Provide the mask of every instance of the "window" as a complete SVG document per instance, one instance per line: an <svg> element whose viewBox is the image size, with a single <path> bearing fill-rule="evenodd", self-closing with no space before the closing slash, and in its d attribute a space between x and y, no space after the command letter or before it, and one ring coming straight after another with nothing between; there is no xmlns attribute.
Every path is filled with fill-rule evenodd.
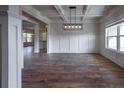
<svg viewBox="0 0 124 93"><path fill-rule="evenodd" d="M107 38L107 48L108 48L112 49L117 50L117 26L114 26L107 28L106 32L107 31L106 33L107 35L106 34Z"/></svg>
<svg viewBox="0 0 124 93"><path fill-rule="evenodd" d="M23 42L32 42L33 38L32 35L34 34L30 33L23 33Z"/></svg>
<svg viewBox="0 0 124 93"><path fill-rule="evenodd" d="M124 52L124 22L122 23L120 23L107 28L106 29L106 48L113 49L117 51L119 51Z"/></svg>
<svg viewBox="0 0 124 93"><path fill-rule="evenodd" d="M24 33L23 34L23 42L26 42L27 40L27 36L26 35L28 34Z"/></svg>
<svg viewBox="0 0 124 93"><path fill-rule="evenodd" d="M120 32L119 36L120 40L119 38L120 42L120 51L124 52L124 23L120 24Z"/></svg>
<svg viewBox="0 0 124 93"><path fill-rule="evenodd" d="M108 48L115 49L116 51L117 47L117 37L108 37Z"/></svg>
<svg viewBox="0 0 124 93"><path fill-rule="evenodd" d="M27 33L27 42L32 42L32 34L31 33Z"/></svg>
<svg viewBox="0 0 124 93"><path fill-rule="evenodd" d="M120 37L120 51L124 52L124 36L122 37Z"/></svg>

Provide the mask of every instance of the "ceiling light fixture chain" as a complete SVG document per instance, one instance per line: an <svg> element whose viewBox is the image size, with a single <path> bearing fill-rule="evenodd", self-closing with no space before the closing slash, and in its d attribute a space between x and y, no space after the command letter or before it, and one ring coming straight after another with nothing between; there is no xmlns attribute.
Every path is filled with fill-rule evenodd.
<svg viewBox="0 0 124 93"><path fill-rule="evenodd" d="M76 23L76 6L75 8L75 25Z"/></svg>
<svg viewBox="0 0 124 93"><path fill-rule="evenodd" d="M71 6L69 7L70 11L70 23L63 24L64 31L65 30L81 30L82 28L82 24L80 23L76 23L76 16L77 18L76 13L76 6ZM74 10L74 11L72 14L72 10ZM74 12L74 16L71 15L73 14ZM74 22L73 20L74 18Z"/></svg>
<svg viewBox="0 0 124 93"><path fill-rule="evenodd" d="M70 9L70 25L71 23L71 7Z"/></svg>

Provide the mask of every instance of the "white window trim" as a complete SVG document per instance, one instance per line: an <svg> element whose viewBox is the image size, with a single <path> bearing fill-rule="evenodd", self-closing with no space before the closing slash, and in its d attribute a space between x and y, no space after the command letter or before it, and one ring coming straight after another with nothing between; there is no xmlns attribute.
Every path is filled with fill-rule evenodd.
<svg viewBox="0 0 124 93"><path fill-rule="evenodd" d="M124 22L121 22L116 24L115 24L105 28L105 49L107 49L115 52L118 53L124 54L124 51L120 51L120 37L124 37L124 35L120 35L120 27L122 23L124 23ZM108 37L117 37L117 47L116 45L117 49L113 49L108 47ZM108 36L108 31L106 29L112 26L115 26L113 25L117 25L117 36L112 35L114 36ZM106 33L106 31L107 31L107 32Z"/></svg>

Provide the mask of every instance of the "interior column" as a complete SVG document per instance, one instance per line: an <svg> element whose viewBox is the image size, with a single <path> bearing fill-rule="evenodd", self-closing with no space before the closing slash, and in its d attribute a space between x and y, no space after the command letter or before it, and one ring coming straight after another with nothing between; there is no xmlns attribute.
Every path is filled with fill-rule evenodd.
<svg viewBox="0 0 124 93"><path fill-rule="evenodd" d="M35 24L34 29L34 53L39 53L39 32L40 28L39 30L39 24Z"/></svg>
<svg viewBox="0 0 124 93"><path fill-rule="evenodd" d="M22 28L21 11L20 6L16 5L9 6L5 5L7 6L0 6L0 17L1 33L1 49L2 59L1 64L2 62L2 82L1 87L4 88L16 88L21 87L21 81L22 83L21 76L21 72L23 61L23 51L22 36L22 32L21 34Z"/></svg>

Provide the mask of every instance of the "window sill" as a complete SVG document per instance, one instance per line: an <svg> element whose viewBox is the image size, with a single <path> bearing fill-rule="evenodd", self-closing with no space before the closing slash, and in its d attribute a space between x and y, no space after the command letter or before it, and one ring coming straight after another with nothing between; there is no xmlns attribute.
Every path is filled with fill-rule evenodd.
<svg viewBox="0 0 124 93"><path fill-rule="evenodd" d="M105 49L116 53L123 54L124 56L124 52L115 50L114 49L106 48Z"/></svg>

